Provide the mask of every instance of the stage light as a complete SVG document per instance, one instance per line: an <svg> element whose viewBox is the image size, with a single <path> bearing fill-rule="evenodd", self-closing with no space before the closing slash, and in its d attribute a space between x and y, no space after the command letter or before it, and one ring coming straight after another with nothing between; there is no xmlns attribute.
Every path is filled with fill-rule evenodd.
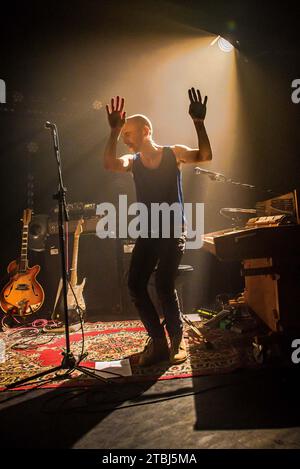
<svg viewBox="0 0 300 469"><path fill-rule="evenodd" d="M218 40L218 45L221 51L228 53L232 51L234 48L234 47L230 42L225 39L221 37L219 37Z"/></svg>
<svg viewBox="0 0 300 469"><path fill-rule="evenodd" d="M231 52L234 48L234 47L230 42L219 35L217 36L216 36L210 44L210 46L214 46L217 42L220 50L224 52ZM237 43L238 45L238 40Z"/></svg>
<svg viewBox="0 0 300 469"><path fill-rule="evenodd" d="M92 108L97 111L101 109L103 107L103 103L99 100L95 100L92 104Z"/></svg>

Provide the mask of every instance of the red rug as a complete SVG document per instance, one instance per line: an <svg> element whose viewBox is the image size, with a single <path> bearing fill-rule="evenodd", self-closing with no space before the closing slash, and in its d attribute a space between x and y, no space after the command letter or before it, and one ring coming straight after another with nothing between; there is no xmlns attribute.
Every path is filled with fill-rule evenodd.
<svg viewBox="0 0 300 469"><path fill-rule="evenodd" d="M140 321L120 321L118 322L108 322L88 323L84 324L85 340L85 350L88 354L88 358L81 365L88 366L93 372L96 362L118 360L129 357L133 376L118 379L134 380L149 379L171 379L231 372L239 368L256 366L252 354L251 344L246 338L238 334L217 329L210 330L197 323L202 336L199 340L194 336L187 325L185 325L185 338L188 350L188 360L180 365L172 366L159 365L140 369L137 365L138 354L143 348L146 337L145 331ZM0 365L0 386L2 390L7 385L60 364L65 343L64 335L53 334L49 332L40 334L35 337L24 337L24 332L10 334L1 333L0 338L4 338L6 343L6 362ZM42 380L49 379L52 375L48 375L37 382L31 384L32 387L39 383L41 387L76 386L87 386L100 383L75 371L71 379L55 381L51 383L42 384ZM70 334L71 342L71 349L76 357L81 353L82 341L81 332ZM212 346L207 348L207 340Z"/></svg>

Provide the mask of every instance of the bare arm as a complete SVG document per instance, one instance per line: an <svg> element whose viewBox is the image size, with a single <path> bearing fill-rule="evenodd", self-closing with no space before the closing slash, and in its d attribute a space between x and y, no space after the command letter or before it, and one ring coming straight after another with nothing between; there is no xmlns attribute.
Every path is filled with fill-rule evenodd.
<svg viewBox="0 0 300 469"><path fill-rule="evenodd" d="M111 108L106 104L106 109L109 123L111 130L110 135L106 143L104 151L104 168L111 171L118 172L126 172L131 168L132 161L125 158L117 158L117 144L123 127L125 123L126 116L126 112L124 110L124 98L120 99L119 95L114 99L113 97L111 100Z"/></svg>
<svg viewBox="0 0 300 469"><path fill-rule="evenodd" d="M104 151L104 168L111 171L118 172L126 172L130 170L132 165L132 155L127 155L123 157L117 158L117 143L121 132L114 130L116 129L111 129L110 135L106 143Z"/></svg>
<svg viewBox="0 0 300 469"><path fill-rule="evenodd" d="M203 162L212 160L212 152L209 139L205 128L204 121L206 114L207 95L202 102L200 91L193 88L188 91L190 100L189 113L193 120L198 139L198 149L192 149L183 145L176 145L173 147L178 162L185 163L192 163Z"/></svg>

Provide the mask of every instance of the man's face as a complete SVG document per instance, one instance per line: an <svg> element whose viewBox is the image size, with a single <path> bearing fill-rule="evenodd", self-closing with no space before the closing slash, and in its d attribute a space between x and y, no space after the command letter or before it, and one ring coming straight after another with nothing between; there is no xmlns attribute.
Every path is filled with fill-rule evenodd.
<svg viewBox="0 0 300 469"><path fill-rule="evenodd" d="M143 127L133 122L128 121L130 122L126 122L123 128L122 132L122 136L124 144L128 147L130 152L132 153L136 153L140 151L142 144L144 140L145 134Z"/></svg>

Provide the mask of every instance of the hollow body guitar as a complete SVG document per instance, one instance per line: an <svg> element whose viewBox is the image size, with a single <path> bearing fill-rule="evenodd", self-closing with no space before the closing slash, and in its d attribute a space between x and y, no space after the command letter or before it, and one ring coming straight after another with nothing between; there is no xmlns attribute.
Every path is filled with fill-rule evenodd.
<svg viewBox="0 0 300 469"><path fill-rule="evenodd" d="M5 313L17 316L24 316L32 314L39 310L44 302L44 292L42 287L36 279L37 276L40 271L40 266L36 265L30 268L28 265L28 260L27 256L28 250L28 230L31 219L32 211L31 209L25 209L23 215L23 223L22 236L21 255L19 261L15 260L9 263L7 270L10 278L8 283L4 287L1 292L0 299L0 304L1 308Z"/></svg>
<svg viewBox="0 0 300 469"><path fill-rule="evenodd" d="M67 294L68 312L69 323L78 322L78 305L82 313L85 313L86 307L83 292L86 281L85 277L80 285L78 282L77 269L78 263L79 241L82 230L83 218L78 223L74 234L73 253L70 280L68 286ZM52 315L52 319L64 322L64 308L62 292L62 279L60 279Z"/></svg>

